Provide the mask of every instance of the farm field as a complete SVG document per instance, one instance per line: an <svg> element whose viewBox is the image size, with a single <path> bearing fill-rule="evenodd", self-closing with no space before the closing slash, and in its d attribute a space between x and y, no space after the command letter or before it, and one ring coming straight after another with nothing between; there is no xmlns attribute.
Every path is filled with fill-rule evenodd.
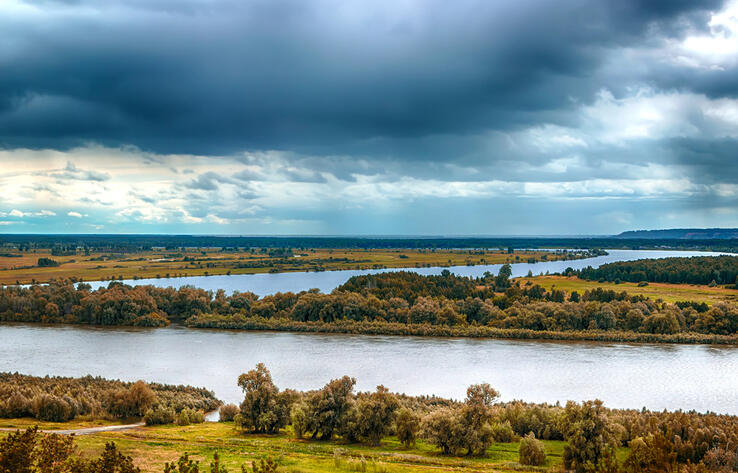
<svg viewBox="0 0 738 473"><path fill-rule="evenodd" d="M407 268L433 266L479 265L581 258L582 254L545 251L519 250L509 253L505 250L459 250L351 249L259 250L250 250L225 252L218 250L164 251L151 251L121 254L92 252L61 256L51 255L50 250L36 250L15 256L7 256L15 253L6 251L0 258L0 284L14 284L45 283L52 279L71 278L83 281L234 274L249 274L275 272L312 271L391 268ZM58 263L58 266L38 267L38 260L42 258L48 258Z"/></svg>
<svg viewBox="0 0 738 473"><path fill-rule="evenodd" d="M735 302L738 298L738 290L719 286L711 287L704 285L676 284L662 283L650 283L646 286L638 287L638 283L620 283L589 281L575 277L555 276L535 276L531 277L516 278L523 285L530 284L537 284L548 290L555 288L569 293L576 291L581 295L584 291L599 288L620 292L624 291L631 295L641 295L655 300L660 299L672 303L679 301L690 301L703 302L709 305L719 302Z"/></svg>

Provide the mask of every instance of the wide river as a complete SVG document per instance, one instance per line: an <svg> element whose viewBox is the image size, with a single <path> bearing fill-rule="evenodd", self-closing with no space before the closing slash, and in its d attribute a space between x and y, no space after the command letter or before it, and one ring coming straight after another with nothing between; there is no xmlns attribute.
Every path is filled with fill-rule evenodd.
<svg viewBox="0 0 738 473"><path fill-rule="evenodd" d="M502 393L502 400L522 399L527 401L548 402L601 398L608 406L659 409L681 409L738 414L738 349L718 346L540 342L476 339L304 334L208 330L177 327L158 329L132 329L71 327L48 327L10 324L0 326L0 371L15 371L36 375L49 374L75 376L90 374L133 381L137 379L209 387L224 401L238 402L242 397L236 385L237 376L263 361L271 371L277 386L304 389L319 388L329 380L346 374L356 377L358 390L369 390L382 383L393 391L411 394L434 394L461 399L469 383L488 382Z"/></svg>
<svg viewBox="0 0 738 473"><path fill-rule="evenodd" d="M313 288L320 289L323 293L328 293L348 280L352 276L402 270L426 275L439 274L446 268L457 275L479 277L488 271L496 275L502 264L491 265L415 268L368 270L350 270L315 272L266 273L258 274L184 277L178 278L126 280L122 282L133 285L153 285L159 287L177 287L188 285L215 291L222 288L228 293L238 290L242 292L249 291L260 296L287 291L297 292ZM563 272L566 268L581 269L588 266L597 267L603 264L619 261L628 261L642 259L670 257L713 256L726 253L686 251L632 250L608 250L608 255L578 260L512 264L512 277L525 276L530 271L534 274ZM94 289L109 284L109 282L89 282Z"/></svg>
<svg viewBox="0 0 738 473"><path fill-rule="evenodd" d="M304 334L189 329L181 327L155 329L105 328L0 324L0 371L16 371L28 374L79 376L89 374L126 380L143 380L208 387L226 402L238 402L242 396L235 382L239 374L264 361L272 373L277 386L311 390L345 374L357 377L359 390L370 390L380 383L397 392L463 398L467 385L486 381L502 393L502 399L547 402L601 398L609 407L691 410L738 414L738 347L691 345L653 345L641 344L521 341L478 339ZM378 271L339 271L315 273L295 273L140 280L136 284L152 283L161 286L189 284L207 289L248 290L262 295L280 291L296 291L316 287L327 293L353 275ZM513 275L562 271L568 266L578 268L620 260L705 254L667 251L639 251L611 250L608 256L582 260L513 265ZM497 271L500 265L448 268L456 274L474 276ZM444 268L412 269L423 274L436 274Z"/></svg>

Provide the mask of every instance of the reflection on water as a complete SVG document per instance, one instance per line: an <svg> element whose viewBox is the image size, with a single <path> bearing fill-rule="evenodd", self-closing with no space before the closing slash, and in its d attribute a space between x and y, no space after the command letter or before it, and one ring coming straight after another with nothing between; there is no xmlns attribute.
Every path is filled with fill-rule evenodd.
<svg viewBox="0 0 738 473"><path fill-rule="evenodd" d="M164 279L152 279L126 280L127 284L139 285L148 284L161 287L190 285L209 290L223 289L229 294L236 290L243 292L250 291L260 296L286 291L297 292L315 287L327 294L353 276L399 270L387 269L384 270L349 270L306 273L307 272L241 275L201 276ZM578 270L588 266L597 267L603 264L619 261L627 261L650 258L704 256L718 255L723 253L674 251L640 250L608 250L609 255L577 260L511 264L514 278L524 276L530 271L534 274L547 273L562 273L568 266ZM496 275L502 264L494 265L458 266L448 268L407 268L401 269L427 275L442 273L443 269L448 269L457 275L479 277L488 271ZM102 286L107 286L108 282L91 282L93 289Z"/></svg>
<svg viewBox="0 0 738 473"><path fill-rule="evenodd" d="M570 342L549 342L466 339L222 331L174 327L163 329L108 329L69 326L49 327L10 324L0 326L0 371L18 371L26 374L79 376L89 374L128 380L144 379L158 382L204 386L215 391L221 399L236 403L241 397L236 382L237 376L262 361L268 365L278 386L305 389L319 388L330 379L346 374L357 377L359 390L369 390L382 383L393 391L462 398L469 383L488 382L502 392L503 400L520 399L538 402L549 402L601 398L611 407L699 410L738 414L738 348L697 345L664 345Z"/></svg>

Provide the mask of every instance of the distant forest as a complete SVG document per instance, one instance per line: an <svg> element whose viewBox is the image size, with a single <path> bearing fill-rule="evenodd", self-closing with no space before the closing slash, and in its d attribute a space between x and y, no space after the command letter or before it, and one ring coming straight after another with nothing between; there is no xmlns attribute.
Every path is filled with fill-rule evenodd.
<svg viewBox="0 0 738 473"><path fill-rule="evenodd" d="M575 248L579 249L610 248L636 249L645 248L699 249L725 251L738 251L738 239L693 239L669 238L663 239L643 238L627 239L612 237L577 238L573 237L408 237L328 237L306 236L211 236L177 235L26 235L5 234L0 236L0 246L18 247L22 251L35 248L46 249L57 249L61 253L74 250L79 247L97 251L133 252L158 248L176 249L181 248L355 248L361 249L382 248L420 248L424 249L443 248L516 248L520 249L543 248Z"/></svg>
<svg viewBox="0 0 738 473"><path fill-rule="evenodd" d="M674 229L652 230L639 230L623 232L617 236L618 238L639 239L697 239L703 240L708 239L738 239L738 228L718 228L696 229Z"/></svg>
<svg viewBox="0 0 738 473"><path fill-rule="evenodd" d="M590 267L573 272L583 279L592 280L632 282L652 282L698 284L713 284L722 285L735 283L738 289L738 256L719 256L717 257L702 257L649 259L605 264L597 268Z"/></svg>

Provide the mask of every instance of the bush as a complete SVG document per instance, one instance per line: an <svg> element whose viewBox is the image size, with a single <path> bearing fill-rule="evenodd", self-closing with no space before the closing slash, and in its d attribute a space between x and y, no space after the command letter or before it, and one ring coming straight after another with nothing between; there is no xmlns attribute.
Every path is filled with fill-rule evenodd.
<svg viewBox="0 0 738 473"><path fill-rule="evenodd" d="M40 267L54 267L59 266L59 263L55 260L48 258L44 257L37 259L37 266Z"/></svg>
<svg viewBox="0 0 738 473"><path fill-rule="evenodd" d="M496 443L510 443L515 441L517 437L514 431L509 422L506 421L501 423L497 422L491 424L492 437Z"/></svg>
<svg viewBox="0 0 738 473"><path fill-rule="evenodd" d="M181 411L175 416L175 423L180 426L185 426L191 424L204 423L204 415L202 411L198 411L188 408L186 408Z"/></svg>
<svg viewBox="0 0 738 473"><path fill-rule="evenodd" d="M292 405L290 416L294 432L295 438L302 438L308 428L308 416L309 408L303 403Z"/></svg>
<svg viewBox="0 0 738 473"><path fill-rule="evenodd" d="M641 281L636 285L639 287L645 287L649 285L650 284L646 281Z"/></svg>
<svg viewBox="0 0 738 473"><path fill-rule="evenodd" d="M534 434L532 432L521 439L519 449L519 464L538 466L545 464L546 455L544 445L540 440L536 439Z"/></svg>
<svg viewBox="0 0 738 473"><path fill-rule="evenodd" d="M66 400L60 397L48 394L44 394L33 398L31 410L35 418L46 421L55 422L64 422L72 419L77 414Z"/></svg>
<svg viewBox="0 0 738 473"><path fill-rule="evenodd" d="M240 412L239 407L233 404L227 404L220 407L219 414L219 422L228 422L233 421L235 416Z"/></svg>
<svg viewBox="0 0 738 473"><path fill-rule="evenodd" d="M148 425L162 425L171 424L175 422L175 411L171 408L167 408L159 406L148 410L144 416L144 422Z"/></svg>
<svg viewBox="0 0 738 473"><path fill-rule="evenodd" d="M420 428L420 417L413 411L407 408L402 408L398 413L395 421L396 427L396 432L398 440L407 448L415 444L418 432Z"/></svg>
<svg viewBox="0 0 738 473"><path fill-rule="evenodd" d="M15 392L6 400L2 416L10 418L17 418L29 416L31 413L31 402L19 392Z"/></svg>

